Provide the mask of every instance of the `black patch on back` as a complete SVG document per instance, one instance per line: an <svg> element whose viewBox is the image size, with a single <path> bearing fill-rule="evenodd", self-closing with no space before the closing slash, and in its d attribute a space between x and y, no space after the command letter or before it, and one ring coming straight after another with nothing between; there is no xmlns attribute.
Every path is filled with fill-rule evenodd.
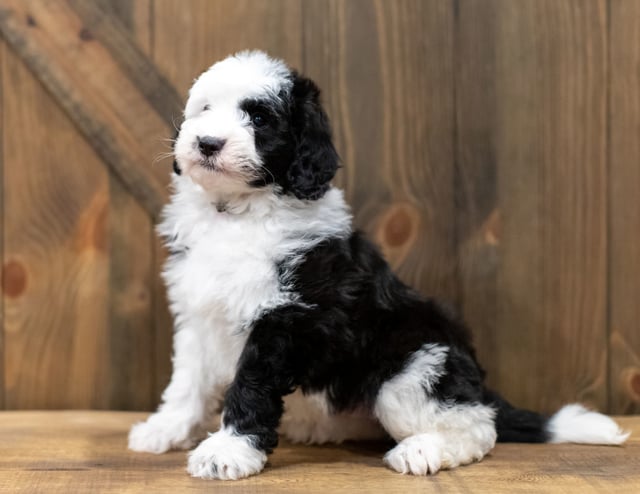
<svg viewBox="0 0 640 494"><path fill-rule="evenodd" d="M304 255L304 260L291 270L284 260L280 266L281 282L297 294L299 301L307 306L303 325L288 328L294 337L292 353L300 362L295 371L295 382L306 392L326 390L330 401L335 410L344 410L373 405L379 389L384 382L402 370L409 356L427 343L438 343L459 349L451 354L456 357L447 364L453 372L460 361L472 381L471 385L453 380L442 385L442 395L474 398L477 394L463 387L479 385L482 373L476 365L467 328L451 317L433 300L423 299L397 278L374 246L357 232L348 238L326 240ZM302 310L287 307L268 312L263 318L273 318L274 314L286 310ZM254 324L260 327L261 319Z"/></svg>
<svg viewBox="0 0 640 494"><path fill-rule="evenodd" d="M283 411L282 397L298 387L305 393L325 391L333 411L347 411L362 407L371 410L382 385L405 368L412 354L429 342L449 347L444 373L429 393L434 400L444 404L465 403L483 403L496 408L499 440L537 442L545 441L544 416L516 409L483 387L484 372L477 363L468 330L458 319L432 299L424 299L405 285L397 278L374 246L357 232L347 238L326 240L305 253L300 253L303 259L292 268L285 259L279 266L281 283L297 296L296 301L266 312L255 322L241 357L236 376L225 398L225 425L231 425L240 433L252 436L257 447L268 452L278 444L276 429Z"/></svg>

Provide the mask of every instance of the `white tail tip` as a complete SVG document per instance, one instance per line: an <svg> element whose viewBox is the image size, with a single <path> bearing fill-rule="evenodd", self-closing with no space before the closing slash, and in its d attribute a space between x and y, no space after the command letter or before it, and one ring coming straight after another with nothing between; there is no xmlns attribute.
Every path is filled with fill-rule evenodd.
<svg viewBox="0 0 640 494"><path fill-rule="evenodd" d="M618 425L610 418L602 414L591 411L578 404L571 404L564 407L551 417L547 424L547 431L550 436L549 443L571 443L613 445L619 445L625 442L631 433L620 430Z"/></svg>

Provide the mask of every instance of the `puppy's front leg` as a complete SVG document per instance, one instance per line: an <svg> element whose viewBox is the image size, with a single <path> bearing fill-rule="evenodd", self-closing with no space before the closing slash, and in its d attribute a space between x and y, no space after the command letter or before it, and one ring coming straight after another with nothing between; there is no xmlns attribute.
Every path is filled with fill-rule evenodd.
<svg viewBox="0 0 640 494"><path fill-rule="evenodd" d="M194 477L229 480L243 478L260 472L266 463L267 455L277 446L278 440L277 428L283 412L283 396L292 392L296 383L297 366L293 358L293 332L286 327L292 325L292 319L282 327L280 313L266 316L254 328L243 351L235 379L226 394L221 429L202 442L189 456L188 471Z"/></svg>
<svg viewBox="0 0 640 494"><path fill-rule="evenodd" d="M202 332L192 327L183 327L174 334L173 372L170 383L163 393L162 402L157 412L150 416L146 421L135 424L129 433L129 448L137 452L163 453L171 449L190 449L205 435L205 428L210 412L216 405L213 394L215 387L210 369L210 363L214 357L212 352L203 347Z"/></svg>

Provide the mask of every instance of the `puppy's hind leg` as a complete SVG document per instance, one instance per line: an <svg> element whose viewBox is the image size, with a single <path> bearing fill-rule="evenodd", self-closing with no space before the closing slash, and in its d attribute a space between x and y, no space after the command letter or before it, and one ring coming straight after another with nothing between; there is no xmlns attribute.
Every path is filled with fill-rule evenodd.
<svg viewBox="0 0 640 494"><path fill-rule="evenodd" d="M397 472L418 475L434 474L442 469L449 469L481 460L495 445L496 435L494 420L495 410L477 401L459 401L449 398L444 400L436 388L443 377L445 363L448 357L449 347L438 345L426 345L412 355L404 370L383 384L376 399L375 413L382 426L399 443L384 456L385 463Z"/></svg>

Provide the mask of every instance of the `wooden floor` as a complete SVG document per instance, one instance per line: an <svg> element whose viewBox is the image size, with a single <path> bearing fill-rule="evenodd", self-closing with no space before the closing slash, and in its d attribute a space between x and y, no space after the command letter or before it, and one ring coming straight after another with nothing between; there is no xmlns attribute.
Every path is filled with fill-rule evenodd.
<svg viewBox="0 0 640 494"><path fill-rule="evenodd" d="M173 493L206 491L242 493L303 493L364 492L404 493L447 492L457 493L476 492L499 493L539 492L586 493L593 492L640 493L640 417L619 418L619 423L633 434L625 447L609 447L566 445L529 445L499 444L490 456L480 463L427 477L402 476L385 468L380 459L388 445L380 443L349 444L338 447L293 446L283 442L271 458L263 474L242 481L226 482L191 479L185 471L185 452L174 452L159 456L129 452L126 448L126 435L131 424L143 418L145 414L117 412L0 412L0 493L44 492L49 493L118 492Z"/></svg>

